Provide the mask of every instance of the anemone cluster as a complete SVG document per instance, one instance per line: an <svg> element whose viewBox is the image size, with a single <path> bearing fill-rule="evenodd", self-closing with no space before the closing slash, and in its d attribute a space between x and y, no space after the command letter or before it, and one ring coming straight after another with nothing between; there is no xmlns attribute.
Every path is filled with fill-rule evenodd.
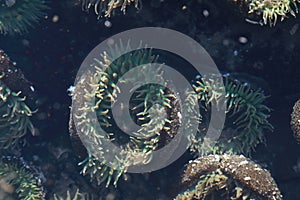
<svg viewBox="0 0 300 200"><path fill-rule="evenodd" d="M298 100L295 104L293 108L293 110L291 116L291 122L290 122L292 130L294 134L294 136L299 143L300 141L300 100Z"/></svg>
<svg viewBox="0 0 300 200"><path fill-rule="evenodd" d="M111 109L116 101L119 95L123 95L123 91L116 85L118 81L125 82L134 81L121 78L125 73L137 66L156 62L157 56L152 55L152 50L147 48L129 52L112 61L109 55L115 52L103 52L101 58L96 58L93 67L96 73L89 71L83 74L77 83L72 94L72 102L80 102L76 107L80 111L70 116L70 133L74 146L80 158L85 159L78 164L83 166L82 174L89 174L92 180L96 180L98 184L105 182L107 188L111 182L116 186L119 178L126 172L128 167L151 161L152 153L166 144L177 134L178 128L182 125L180 117L182 112L177 95L160 85L149 85L138 88L132 95L129 108L119 108L131 110L131 119L141 126L140 130L127 136L115 126ZM214 79L206 79L200 77L192 83L196 95L196 99L191 93L185 101L192 105L200 105L200 116L195 115L193 106L187 106L187 112L191 119L200 124L196 135L189 136L190 150L196 155L222 154L227 153L242 154L250 154L256 145L263 142L265 132L274 129L268 121L270 110L265 104L266 97L261 89L252 89L249 84L240 82L227 75L223 75L224 80L226 104L226 116L225 126L220 138L215 145L207 149L203 147L206 131L210 116L211 103L221 104L219 90ZM104 144L105 138L121 147L121 154L111 161L105 159L106 148ZM97 120L106 133L102 136L91 123L93 119L88 115L88 111L95 111ZM153 72L148 71L135 74L145 79ZM83 145L82 141L84 134L89 140L88 145ZM87 99L95 98L95 104L88 104ZM187 121L186 126L193 125L192 121ZM156 74L160 74L160 69L158 65ZM155 109L156 104L163 105ZM127 128L125 123L123 130ZM115 51L120 48L116 46ZM74 120L77 126L74 125Z"/></svg>
<svg viewBox="0 0 300 200"><path fill-rule="evenodd" d="M218 140L212 145L206 146L211 143L205 137L206 132L210 119L211 103L221 104L221 95L218 91L219 86L214 79L204 79L204 77L200 77L192 83L196 93L198 102L201 106L199 120L200 124L196 135L191 135L189 139L191 143L190 150L198 157L195 161L190 161L182 177L182 188L186 188L175 198L180 200L201 199L266 199L281 199L281 195L277 186L271 175L267 170L263 170L260 166L242 155L250 155L257 145L265 141L265 132L273 130L273 126L268 121L271 109L266 106L265 101L267 97L260 88L253 89L249 83L239 81L227 74L223 76L225 90L226 106L226 117L224 127Z"/></svg>
<svg viewBox="0 0 300 200"><path fill-rule="evenodd" d="M5 155L8 154L16 153L21 150L19 147L24 145L25 141L25 136L28 131L35 135L37 134L31 120L33 113L34 113L27 104L33 96L30 95L35 92L29 88L32 87L24 76L21 70L17 68L7 55L5 54L3 50L0 50L0 70L1 74L0 79L0 145L0 189L2 195L0 199L13 199L36 200L40 200L44 199L45 195L44 191L41 185L41 181L36 169L28 165L22 158L9 156Z"/></svg>
<svg viewBox="0 0 300 200"><path fill-rule="evenodd" d="M123 46L119 45L111 52L103 52L99 58L95 58L92 71L88 71L81 76L72 94L72 101L78 102L77 106L78 112L71 112L69 129L74 149L80 159L81 173L90 177L91 181L100 184L105 183L106 188L112 184L116 187L120 177L126 173L129 167L142 165L150 162L154 152L168 144L176 135L182 124L182 115L183 111L177 94L163 85L149 84L137 88L131 97L129 107L120 107L121 111L126 109L130 110L130 117L140 128L129 136L125 133L128 128L124 123L122 127L117 127L113 117L112 108L123 91L117 86L117 82L138 84L134 80L122 78L124 74L138 66L144 66L145 70L137 74L136 80L146 80L151 74L155 74L158 79L162 78L159 64L154 72L145 68L149 65L154 65L159 58L148 47L130 51L114 60L112 55L118 50L122 51ZM189 162L180 181L182 189L175 199L207 199L211 198L232 199L263 199L278 200L283 199L274 180L269 172L241 154L249 155L257 145L264 142L266 131L273 131L273 127L269 122L270 110L264 101L268 98L261 89L254 88L247 83L239 81L225 74L223 78L225 88L226 108L226 119L224 128L217 143L209 148L202 148L206 145L205 136L209 122L212 103L221 104L219 89L214 79L206 79L200 76L195 80L191 81L197 98L190 94L185 102L191 105L200 105L200 115L194 115L194 107L188 107L187 113L191 116L191 121L184 125L190 126L196 122L199 126L195 135L189 135L190 149L198 158ZM23 74L2 50L0 50L0 154L0 191L6 195L0 197L4 199L16 199L35 200L44 199L45 195L38 172L35 168L28 165L20 158L12 158L5 155L5 150L17 150L20 145L25 143L25 137L28 131L36 135L31 118L35 111L29 105L33 98L30 94L34 91L30 83L25 79ZM22 34L39 21L47 7L43 0L0 0L0 34ZM262 17L262 24L275 25L278 19L282 20L290 15L295 17L298 12L298 4L300 0L233 0L233 2L247 8L247 14ZM82 9L87 12L92 8L98 17L111 17L117 9L125 13L128 6L133 5L138 10L141 6L141 0L82 0ZM291 125L295 136L300 142L300 101L295 104L291 119ZM87 196L78 191L72 196L68 190L65 198L54 194L54 200L87 199ZM119 147L120 152L112 152L104 145L107 140ZM97 128L91 124L95 120L105 132L97 132ZM107 160L106 154L117 154L112 160ZM96 112L96 120L90 117L89 112ZM91 99L96 99L93 104L86 103ZM127 44L126 49L131 49Z"/></svg>
<svg viewBox="0 0 300 200"><path fill-rule="evenodd" d="M259 199L278 200L283 199L277 185L269 172L257 164L242 155L231 155L225 154L219 155L216 154L207 156L201 157L189 162L181 179L182 188L187 188L175 198L179 200L196 199L208 199L212 198L217 199Z"/></svg>
<svg viewBox="0 0 300 200"><path fill-rule="evenodd" d="M296 17L296 14L298 14L298 5L300 2L300 0L226 0L238 6L240 11L247 17L246 21L257 24L274 26L278 20L282 21L290 16ZM125 14L127 6L134 4L134 7L139 10L142 6L141 0L82 0L82 10L87 12L91 9L93 9L95 14L98 16L98 19L102 17L111 17L114 13L117 8L119 8Z"/></svg>

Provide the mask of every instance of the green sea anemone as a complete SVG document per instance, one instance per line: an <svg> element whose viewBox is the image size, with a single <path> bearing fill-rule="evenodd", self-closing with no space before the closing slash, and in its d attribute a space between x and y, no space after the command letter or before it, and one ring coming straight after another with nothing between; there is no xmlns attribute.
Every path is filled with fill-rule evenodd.
<svg viewBox="0 0 300 200"><path fill-rule="evenodd" d="M96 70L95 74L86 73L82 75L81 80L77 83L71 100L79 102L78 110L81 111L71 117L71 137L75 139L76 149L80 144L78 141L78 135L83 134L92 139L93 144L86 148L87 158L79 164L83 166L82 174L89 174L92 180L97 180L98 184L106 181L107 188L113 179L114 186L122 174L126 172L128 167L142 164L146 164L151 161L152 152L164 145L176 134L176 127L170 124L175 123L179 125L178 114L180 107L175 103L176 96L172 92L160 85L152 84L148 84L138 88L133 94L130 101L130 108L122 108L131 110L130 114L133 121L141 127L137 132L133 132L131 136L125 134L116 126L113 118L111 109L117 100L119 95L123 95L123 91L115 85L119 82L128 83L135 80L125 79L121 79L124 74L137 66L143 66L147 69L147 65L155 62L157 57L152 55L151 49L138 49L121 56L112 62L108 53L104 52L101 58L95 58L95 62L93 66ZM117 145L120 146L119 156L117 156L108 164L103 155L109 151L102 145L105 138ZM101 128L107 133L105 137L96 132L96 129L88 123L91 119L86 115L89 110L95 111ZM144 80L154 71L139 71L138 76ZM96 97L95 104L91 106L86 104L85 100ZM77 121L76 131L74 128L72 120ZM160 74L158 65L155 74ZM93 152L93 148L97 148L97 155ZM131 48L127 46L126 49ZM142 79L132 78L138 80ZM126 124L124 128L126 131Z"/></svg>
<svg viewBox="0 0 300 200"><path fill-rule="evenodd" d="M291 115L291 122L290 122L292 130L294 134L294 136L299 143L300 141L300 100L298 100L295 104L293 108L293 111Z"/></svg>
<svg viewBox="0 0 300 200"><path fill-rule="evenodd" d="M14 199L30 200L41 200L45 199L45 194L41 185L41 181L38 174L26 164L21 160L16 158L7 157L0 159L0 191L1 189L5 192L9 194L4 198L7 199L14 196Z"/></svg>
<svg viewBox="0 0 300 200"><path fill-rule="evenodd" d="M295 17L298 12L298 5L297 5L300 1L298 0L233 0L233 4L234 2L242 7L246 7L246 9L249 15L260 16L262 19L262 24L268 24L273 27L276 23L278 19L283 20L291 15L291 16Z"/></svg>
<svg viewBox="0 0 300 200"><path fill-rule="evenodd" d="M22 80L15 79L16 74L10 73L12 68L10 59L8 57L1 49L0 52L0 73L1 71L0 80L0 117L1 115L0 123L0 149L12 149L17 146L24 137L28 130L35 136L35 130L32 123L31 124L30 117L32 116L33 112L27 105L25 102L26 98L20 91L13 91L8 87L6 83L10 84L11 80L15 82L23 82L24 76L21 76ZM15 71L19 76L18 70ZM9 78L13 76L13 79Z"/></svg>
<svg viewBox="0 0 300 200"><path fill-rule="evenodd" d="M298 0L246 0L247 3L249 3L249 13L262 13L262 16L264 24L270 23L268 24L273 25L275 25L279 17L281 21L285 18L288 17L288 13L289 14L295 17L296 17L296 13L298 13L298 9L297 5L300 1Z"/></svg>
<svg viewBox="0 0 300 200"><path fill-rule="evenodd" d="M139 9L141 2L141 0L82 0L82 8L84 11L88 11L91 7L93 7L95 14L99 16L98 17L104 16L105 17L110 17L116 8L120 8L121 11L125 14L127 6L131 5L129 4L134 4L135 8Z"/></svg>
<svg viewBox="0 0 300 200"><path fill-rule="evenodd" d="M277 185L271 175L270 172L264 169L259 165L247 158L241 155L225 155L211 155L197 158L196 160L190 161L186 168L182 177L181 184L184 191L176 197L177 200L208 199L245 199L243 200L257 199L280 200L282 197Z"/></svg>
<svg viewBox="0 0 300 200"><path fill-rule="evenodd" d="M32 27L39 22L40 18L44 15L43 10L49 8L45 4L45 0L0 0L0 34L11 34L15 33L20 34L28 32L29 27Z"/></svg>
<svg viewBox="0 0 300 200"><path fill-rule="evenodd" d="M16 93L10 90L0 79L0 113L1 117L0 124L0 149L5 149L12 148L18 145L18 142L24 137L28 130L33 133L35 132L32 124L30 118L33 112L30 109L25 103L25 99L20 92Z"/></svg>
<svg viewBox="0 0 300 200"><path fill-rule="evenodd" d="M207 144L207 142L204 138L206 129L209 122L210 104L213 101L218 102L219 95L215 91L215 83L213 79L206 81L201 77L192 85L198 95L198 100L202 106L201 115L201 120L199 132L196 136L191 135L191 150L200 154L201 155L212 153L222 153L227 152L239 154L243 153L248 155L256 146L256 145L264 141L264 137L265 131L274 129L268 121L270 110L264 103L267 97L261 89L254 90L248 83L243 83L237 80L231 79L230 76L224 75L224 84L226 92L226 98L227 104L225 125L219 138L215 146L211 147L207 153L202 146Z"/></svg>

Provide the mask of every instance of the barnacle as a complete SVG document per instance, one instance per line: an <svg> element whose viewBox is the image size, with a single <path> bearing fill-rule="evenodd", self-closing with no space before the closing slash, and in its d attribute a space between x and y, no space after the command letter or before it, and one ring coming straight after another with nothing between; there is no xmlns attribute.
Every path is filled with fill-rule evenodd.
<svg viewBox="0 0 300 200"><path fill-rule="evenodd" d="M233 79L229 75L224 75L224 84L226 92L226 99L227 103L225 124L219 139L215 146L211 147L207 153L201 148L208 143L204 138L204 133L206 129L207 123L209 123L210 104L212 101L219 102L218 98L220 97L215 88L219 87L215 83L214 79L210 79L206 81L201 77L194 83L193 87L198 95L198 99L203 108L201 112L201 125L199 129L199 133L195 136L192 134L190 138L191 142L191 150L200 154L203 155L213 152L214 153L221 153L228 152L240 154L240 153L249 154L256 146L258 144L264 141L264 131L274 129L268 121L270 109L264 104L266 97L261 89L254 90L248 83L243 83Z"/></svg>
<svg viewBox="0 0 300 200"><path fill-rule="evenodd" d="M0 50L0 70L1 74L0 79L0 117L1 115L0 124L0 149L7 149L17 147L18 143L29 130L35 136L35 130L32 123L31 124L30 118L34 112L27 106L26 97L21 94L21 91L13 91L7 84L16 89L18 89L17 84L22 83L22 87L26 85L24 75L19 73L19 72L12 64L8 56L3 52L5 51ZM11 82L20 82L15 84ZM17 78L22 76L22 79Z"/></svg>
<svg viewBox="0 0 300 200"><path fill-rule="evenodd" d="M291 115L291 122L290 122L292 130L294 134L294 136L299 143L300 141L300 100L298 100L295 104L293 108L293 111Z"/></svg>
<svg viewBox="0 0 300 200"><path fill-rule="evenodd" d="M295 18L298 11L298 5L297 5L300 1L298 0L234 0L233 2L235 3L242 4L247 7L249 15L250 14L258 15L262 17L262 23L265 24L269 24L270 26L274 26L279 18L282 22L282 20L290 15L291 15Z"/></svg>
<svg viewBox="0 0 300 200"><path fill-rule="evenodd" d="M179 194L176 199L180 200L203 199L209 199L213 197L219 199L262 199L277 200L282 199L282 197L276 183L269 172L249 159L241 155L229 155L226 154L222 155L211 155L197 158L196 160L190 161L184 172L181 182L183 188L187 188L187 190Z"/></svg>
<svg viewBox="0 0 300 200"><path fill-rule="evenodd" d="M67 191L67 193L66 198L61 197L63 196L59 196L55 194L54 195L54 200L84 200L88 199L87 196L88 195L85 195L79 192L79 190L77 190L75 194L73 195L75 196L71 196L70 191Z"/></svg>
<svg viewBox="0 0 300 200"><path fill-rule="evenodd" d="M131 5L129 4L134 4L135 8L139 9L141 5L141 0L82 0L82 8L84 11L88 11L91 7L94 7L94 11L97 16L100 17L104 14L105 17L110 17L112 13L113 13L115 9L120 7L120 10L125 14L127 6Z"/></svg>
<svg viewBox="0 0 300 200"><path fill-rule="evenodd" d="M39 174L35 170L29 166L23 161L20 159L12 157L3 157L0 161L0 189L12 194L9 195L16 197L13 199L34 200L41 200L45 199L45 194L40 182Z"/></svg>
<svg viewBox="0 0 300 200"><path fill-rule="evenodd" d="M152 55L151 49L143 48L131 52L121 56L112 62L107 52L103 53L101 59L95 57L95 62L93 66L96 70L95 75L88 71L82 75L81 80L77 83L72 97L72 101L80 102L79 108L80 112L70 117L70 132L77 149L82 145L78 139L78 135L83 134L92 139L93 143L88 148L86 145L86 159L79 164L83 166L82 174L87 174L99 184L105 181L107 188L113 179L115 186L120 176L126 172L128 167L143 164L147 164L151 159L152 152L164 145L176 134L176 129L180 124L177 113L181 110L176 101L176 96L162 85L150 84L137 88L133 94L130 101L130 108L119 108L131 110L131 117L136 124L140 125L140 129L129 136L125 134L115 126L111 109L119 95L123 95L121 90L115 85L119 81L124 83L135 81L128 79L123 79L122 75L137 66L143 66L145 71L141 70L133 79L140 80L138 77L145 79L154 71L147 70L147 65L156 61L157 57ZM113 160L108 162L104 156L109 150L103 145L106 139L120 146L120 150ZM96 129L88 123L91 119L86 112L90 110L95 111L99 123L106 133L105 137L96 131ZM95 105L87 105L84 100L96 97ZM158 65L155 74L159 74L159 67ZM77 120L77 126L73 127L74 121ZM120 48L116 46L115 51ZM177 126L171 125L174 122ZM130 48L128 45L124 48Z"/></svg>
<svg viewBox="0 0 300 200"><path fill-rule="evenodd" d="M48 8L45 4L44 0L17 0L13 1L9 0L0 0L0 33L3 34L11 34L15 33L20 34L27 32L29 27L32 27L39 22L40 18L44 15L43 10L47 9Z"/></svg>

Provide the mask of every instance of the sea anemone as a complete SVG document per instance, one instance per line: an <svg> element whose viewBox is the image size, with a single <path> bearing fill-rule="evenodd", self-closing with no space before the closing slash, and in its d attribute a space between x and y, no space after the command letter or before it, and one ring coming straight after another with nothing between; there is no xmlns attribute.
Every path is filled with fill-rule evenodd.
<svg viewBox="0 0 300 200"><path fill-rule="evenodd" d="M29 129L34 136L36 132L30 120L33 112L28 106L26 102L26 97L22 94L20 90L14 92L8 85L13 87L13 88L17 89L15 82L18 84L23 83L22 87L30 88L25 82L26 81L23 74L20 74L18 70L13 66L9 58L4 52L5 51L0 50L0 73L1 71L0 80L0 114L1 118L0 123L0 149L11 149L18 146L20 139L21 141Z"/></svg>
<svg viewBox="0 0 300 200"><path fill-rule="evenodd" d="M295 17L298 12L298 5L297 5L300 1L298 0L233 0L233 2L238 4L242 7L246 7L246 9L249 15L260 16L262 19L262 24L269 24L270 26L274 26L279 18L280 18L281 21L288 17L290 15L294 17Z"/></svg>
<svg viewBox="0 0 300 200"><path fill-rule="evenodd" d="M66 196L66 198L64 198L61 196L54 194L54 200L84 200L88 199L87 196L87 195L80 193L78 189L75 194L73 196L71 195L69 190L68 189Z"/></svg>
<svg viewBox="0 0 300 200"><path fill-rule="evenodd" d="M33 200L41 200L45 199L45 194L43 189L41 185L40 175L33 168L28 165L21 159L13 157L3 157L0 161L0 190L2 189L7 193L4 199L7 199L11 197L15 197L12 199Z"/></svg>
<svg viewBox="0 0 300 200"><path fill-rule="evenodd" d="M292 130L294 134L294 136L299 143L300 141L300 100L298 100L295 104L293 108L293 111L291 115L291 122L290 122Z"/></svg>
<svg viewBox="0 0 300 200"><path fill-rule="evenodd" d="M237 80L233 79L228 75L223 76L226 93L227 108L225 124L221 134L215 146L211 147L208 151L202 147L208 143L204 138L206 129L209 122L210 104L213 101L218 102L219 95L214 88L218 87L213 79L206 81L201 77L192 84L198 96L198 100L202 106L201 115L201 124L197 135L191 135L191 150L200 154L201 155L212 153L225 153L223 152L241 154L241 153L248 154L256 147L256 145L264 141L264 132L273 129L272 125L268 121L270 110L264 103L267 97L261 89L254 90L248 83L243 83Z"/></svg>
<svg viewBox="0 0 300 200"><path fill-rule="evenodd" d="M88 72L84 73L76 85L72 97L72 101L79 102L78 108L79 112L70 116L70 132L73 139L75 148L81 148L82 145L78 137L83 134L92 139L93 143L86 147L86 159L79 164L83 166L82 174L89 174L92 180L97 180L98 184L106 181L107 188L113 179L115 187L120 176L126 172L128 167L142 164L146 164L151 161L152 152L169 142L176 133L177 128L180 124L177 113L180 111L180 107L176 102L176 95L163 86L154 84L148 84L138 88L133 94L130 101L130 108L122 108L131 110L131 118L136 124L140 125L140 129L129 136L125 134L116 126L113 118L111 109L119 95L123 95L123 91L116 86L117 81L126 82L130 82L135 80L125 79L121 77L127 72L137 66L143 66L147 69L147 65L155 62L157 57L153 55L151 49L143 48L128 53L121 56L114 61L110 60L109 53L104 52L101 58L95 58L95 62L93 66L96 70L95 75ZM105 139L107 139L120 147L119 157L116 155L114 159L108 163L104 155L109 151L103 145ZM95 111L101 128L107 133L104 138L89 122L91 121L86 112L90 110ZM145 80L153 71L139 71L137 76ZM94 106L88 105L84 102L91 98L96 98ZM155 74L160 74L158 65ZM76 128L73 121L77 121ZM142 80L135 77L136 80ZM98 150L94 151L95 147ZM127 46L126 49L131 48Z"/></svg>
<svg viewBox="0 0 300 200"><path fill-rule="evenodd" d="M32 117L32 112L29 107L25 103L25 98L21 96L20 92L16 93L12 91L0 80L0 106L1 104L0 113L1 117L0 124L0 149L5 149L12 148L18 145L19 140L24 137L28 129L31 133L35 133L34 128L30 120L31 115Z"/></svg>
<svg viewBox="0 0 300 200"><path fill-rule="evenodd" d="M296 13L298 13L298 8L296 4L300 2L299 0L246 0L247 3L249 3L249 13L262 13L262 16L264 24L270 23L268 24L273 25L275 25L279 17L281 21L285 18L289 16L286 15L290 14L295 17L296 17Z"/></svg>
<svg viewBox="0 0 300 200"><path fill-rule="evenodd" d="M182 177L181 184L182 188L187 188L175 198L178 200L207 199L259 199L278 200L283 199L277 185L271 175L270 172L264 169L259 165L242 155L229 155L226 154L222 155L211 155L197 158L197 159L189 162Z"/></svg>
<svg viewBox="0 0 300 200"><path fill-rule="evenodd" d="M0 34L11 34L15 33L20 34L28 32L29 27L32 27L39 22L40 18L44 15L43 10L49 8L45 4L45 0L0 0Z"/></svg>
<svg viewBox="0 0 300 200"><path fill-rule="evenodd" d="M97 17L100 18L102 16L106 17L110 17L112 13L113 13L115 9L120 7L120 10L125 14L127 6L131 5L129 4L134 4L135 8L139 9L141 4L141 0L82 0L82 8L84 11L88 11L92 6L94 9L95 14L99 16Z"/></svg>

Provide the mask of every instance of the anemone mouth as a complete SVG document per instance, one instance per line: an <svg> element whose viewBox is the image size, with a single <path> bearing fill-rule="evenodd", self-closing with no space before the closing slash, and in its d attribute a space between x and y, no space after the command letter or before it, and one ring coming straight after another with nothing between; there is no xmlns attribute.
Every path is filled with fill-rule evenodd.
<svg viewBox="0 0 300 200"><path fill-rule="evenodd" d="M27 33L31 27L38 23L44 14L44 10L49 9L44 0L19 0L15 1L1 0L0 3L0 33L5 35L6 34L20 34Z"/></svg>

